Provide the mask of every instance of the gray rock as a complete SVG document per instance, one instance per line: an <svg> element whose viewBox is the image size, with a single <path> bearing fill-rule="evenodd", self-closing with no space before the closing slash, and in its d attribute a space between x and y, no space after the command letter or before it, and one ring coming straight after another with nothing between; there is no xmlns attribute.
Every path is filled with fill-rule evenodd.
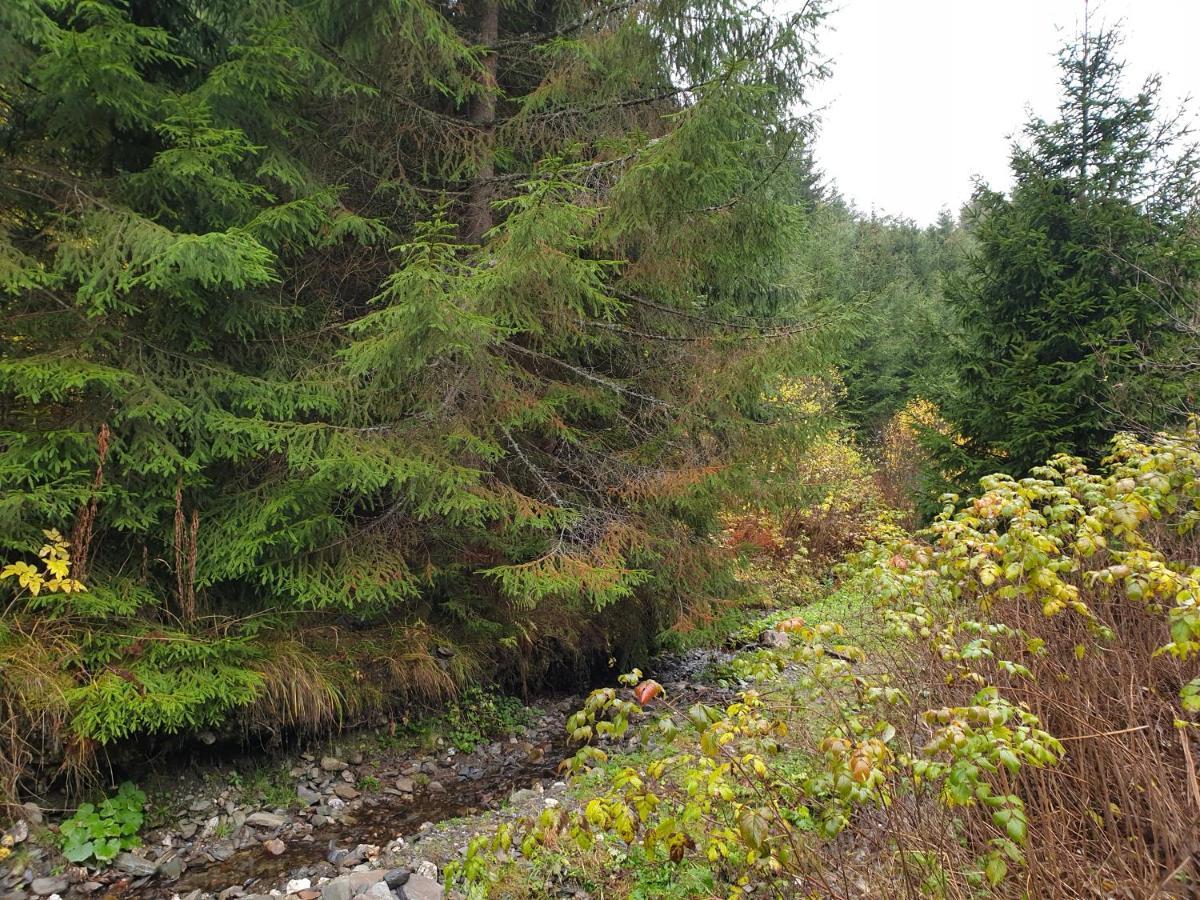
<svg viewBox="0 0 1200 900"><path fill-rule="evenodd" d="M35 826L43 824L44 818L41 808L32 802L28 802L22 805L22 814L29 823Z"/></svg>
<svg viewBox="0 0 1200 900"><path fill-rule="evenodd" d="M274 856L280 856L286 851L286 844L281 840L276 838L264 842L262 846L269 853Z"/></svg>
<svg viewBox="0 0 1200 900"><path fill-rule="evenodd" d="M186 869L186 862L180 855L173 855L158 862L158 872L161 877L168 880L174 880L179 878Z"/></svg>
<svg viewBox="0 0 1200 900"><path fill-rule="evenodd" d="M353 894L349 876L340 876L329 881L322 887L321 896L321 900L351 900Z"/></svg>
<svg viewBox="0 0 1200 900"><path fill-rule="evenodd" d="M431 794L440 794L445 793L445 787L440 781L431 781L428 786L428 789Z"/></svg>
<svg viewBox="0 0 1200 900"><path fill-rule="evenodd" d="M90 881L85 881L76 886L76 890L86 894L90 894L100 890L103 886L100 882L88 880Z"/></svg>
<svg viewBox="0 0 1200 900"><path fill-rule="evenodd" d="M158 869L157 863L128 852L121 852L114 860L114 867L136 877L141 877L154 875Z"/></svg>
<svg viewBox="0 0 1200 900"><path fill-rule="evenodd" d="M244 890L242 886L238 885L233 885L221 891L218 896L218 900L233 900L244 895Z"/></svg>
<svg viewBox="0 0 1200 900"><path fill-rule="evenodd" d="M414 873L402 889L403 897L407 900L444 900L444 888L437 881L422 874Z"/></svg>
<svg viewBox="0 0 1200 900"><path fill-rule="evenodd" d="M213 800L202 798L194 801L189 805L189 810L193 812L205 812L213 806Z"/></svg>
<svg viewBox="0 0 1200 900"><path fill-rule="evenodd" d="M60 894L66 891L70 885L69 881L64 877L43 877L32 880L31 889L34 894L44 896L55 894Z"/></svg>
<svg viewBox="0 0 1200 900"><path fill-rule="evenodd" d="M362 871L351 872L346 876L349 880L353 896L363 893L373 885L385 880L386 872L382 869L378 870Z"/></svg>
<svg viewBox="0 0 1200 900"><path fill-rule="evenodd" d="M387 872L384 879L388 887L394 890L400 888L409 880L411 873L411 869L394 869Z"/></svg>
<svg viewBox="0 0 1200 900"><path fill-rule="evenodd" d="M417 861L413 868L414 874L421 875L430 880L436 881L438 877L438 867L431 861L422 859Z"/></svg>
<svg viewBox="0 0 1200 900"><path fill-rule="evenodd" d="M297 796L308 805L314 805L320 802L321 796L319 793L304 785L297 786Z"/></svg>
<svg viewBox="0 0 1200 900"><path fill-rule="evenodd" d="M408 794L414 793L415 789L415 782L413 778L405 776L397 779L396 786L401 792Z"/></svg>
<svg viewBox="0 0 1200 900"><path fill-rule="evenodd" d="M333 793L339 798L345 801L355 800L359 795L359 792L352 785L344 783L339 783L333 787Z"/></svg>
<svg viewBox="0 0 1200 900"><path fill-rule="evenodd" d="M320 768L326 772L339 772L346 768L346 764L335 757L329 756L322 758L320 764Z"/></svg>
<svg viewBox="0 0 1200 900"><path fill-rule="evenodd" d="M384 881L380 881L373 884L365 890L361 896L375 900L394 900L391 889Z"/></svg>
<svg viewBox="0 0 1200 900"><path fill-rule="evenodd" d="M276 829L281 827L286 823L287 819L283 816L268 812L262 811L256 811L247 816L245 820L245 824L255 827L269 829Z"/></svg>
<svg viewBox="0 0 1200 900"><path fill-rule="evenodd" d="M185 822L180 828L179 835L185 840L189 840L194 837L198 829L198 824L194 822Z"/></svg>
<svg viewBox="0 0 1200 900"><path fill-rule="evenodd" d="M9 832L14 844L18 844L23 842L29 838L29 827L28 822L24 819L18 819L13 825Z"/></svg>
<svg viewBox="0 0 1200 900"><path fill-rule="evenodd" d="M790 636L785 632L768 629L762 632L759 639L759 644L765 647L779 649L787 649L790 645Z"/></svg>

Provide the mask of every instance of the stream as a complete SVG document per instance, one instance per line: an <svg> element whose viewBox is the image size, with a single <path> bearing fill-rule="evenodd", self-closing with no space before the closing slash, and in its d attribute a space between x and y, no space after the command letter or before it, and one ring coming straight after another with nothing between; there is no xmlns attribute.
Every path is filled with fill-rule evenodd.
<svg viewBox="0 0 1200 900"><path fill-rule="evenodd" d="M315 886L320 879L346 873L356 861L380 868L423 862L433 855L439 865L455 855L471 836L469 826L454 828L456 820L505 807L514 815L535 813L558 801L550 796L566 790L557 777L557 766L571 752L562 729L565 716L580 704L580 697L551 701L521 739L510 737L465 754L449 750L397 757L374 752L338 773L308 753L292 771L301 797L307 797L308 808L282 815L250 806L230 813L230 803L203 811L202 816L213 813L192 842L184 821L148 836L147 850L159 849L155 874L131 872L109 879L107 896L164 900L175 896L196 900L203 896L248 897L282 891L289 880L307 879ZM677 700L707 694L714 689L691 682L711 665L730 655L722 651L702 650L661 658L652 669ZM320 891L316 887L300 892L301 900L315 900ZM237 825L223 835L220 822L232 819Z"/></svg>

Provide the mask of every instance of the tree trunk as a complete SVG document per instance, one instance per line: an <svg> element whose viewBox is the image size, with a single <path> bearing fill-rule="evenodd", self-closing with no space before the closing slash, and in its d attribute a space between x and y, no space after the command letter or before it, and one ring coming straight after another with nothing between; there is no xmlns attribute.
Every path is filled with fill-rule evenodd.
<svg viewBox="0 0 1200 900"><path fill-rule="evenodd" d="M483 61L483 70L480 76L480 90L471 100L469 110L470 121L478 129L480 146L480 160L469 192L465 236L470 243L481 243L484 234L492 227L491 203L493 188L494 164L493 132L496 114L497 73L498 53L490 48ZM498 37L499 0L480 0L479 42L486 47L495 47Z"/></svg>

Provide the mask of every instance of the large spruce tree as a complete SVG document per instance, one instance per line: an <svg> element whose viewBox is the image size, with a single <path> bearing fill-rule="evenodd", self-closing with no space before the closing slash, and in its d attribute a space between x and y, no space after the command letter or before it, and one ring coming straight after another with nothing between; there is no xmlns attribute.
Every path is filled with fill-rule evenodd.
<svg viewBox="0 0 1200 900"><path fill-rule="evenodd" d="M974 202L977 247L963 276L952 280L947 295L959 318L962 332L953 347L961 393L946 411L962 435L937 442L942 469L967 481L987 471L1023 472L1060 451L1096 458L1114 432L1130 423L1129 397L1141 397L1137 425L1159 427L1181 394L1190 390L1180 367L1148 364L1170 351L1172 324L1181 314L1180 305L1200 274L1199 159L1182 118L1164 114L1159 105L1160 82L1153 77L1134 93L1126 93L1117 33L1086 31L1061 53L1062 97L1057 119L1030 121L1011 161L1016 184L1009 195L983 187Z"/></svg>
<svg viewBox="0 0 1200 900"><path fill-rule="evenodd" d="M5 654L30 653L53 632L56 715L76 738L100 740L216 724L241 709L263 723L313 724L405 694L434 695L479 666L521 677L556 657L633 653L686 604L722 589L710 535L733 460L787 440L793 420L762 402L778 379L803 372L811 338L788 259L805 222L791 180L801 149L805 86L822 72L811 47L820 4L782 20L739 0L505 3L417 0L293 3L282 0L17 0L0 5L0 534L9 557L28 549L48 526L68 533L87 594L23 599L1 632ZM9 681L3 703L19 712L39 688ZM433 646L458 642L460 651L438 662Z"/></svg>

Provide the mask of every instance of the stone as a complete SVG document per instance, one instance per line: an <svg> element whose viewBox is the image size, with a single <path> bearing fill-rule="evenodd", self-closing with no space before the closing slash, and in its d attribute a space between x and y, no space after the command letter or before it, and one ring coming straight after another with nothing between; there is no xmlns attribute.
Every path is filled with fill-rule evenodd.
<svg viewBox="0 0 1200 900"><path fill-rule="evenodd" d="M316 900L321 897L321 891L310 888L310 889L299 891L296 895L299 900Z"/></svg>
<svg viewBox="0 0 1200 900"><path fill-rule="evenodd" d="M332 773L341 771L346 768L346 764L342 761L335 757L329 756L321 758L320 767L323 771Z"/></svg>
<svg viewBox="0 0 1200 900"><path fill-rule="evenodd" d="M384 880L388 887L393 890L400 888L408 881L411 875L411 870L405 868L389 870L385 875Z"/></svg>
<svg viewBox="0 0 1200 900"><path fill-rule="evenodd" d="M198 824L194 822L185 822L180 828L179 833L182 839L189 840L197 834Z"/></svg>
<svg viewBox="0 0 1200 900"><path fill-rule="evenodd" d="M384 881L386 874L385 870L369 870L365 871L355 871L344 877L348 878L351 885L352 895L356 895L364 892L374 884Z"/></svg>
<svg viewBox="0 0 1200 900"><path fill-rule="evenodd" d="M138 877L153 876L159 868L156 863L129 852L122 852L115 858L113 863L115 867L133 876Z"/></svg>
<svg viewBox="0 0 1200 900"><path fill-rule="evenodd" d="M413 868L414 875L421 875L431 880L436 881L438 876L438 867L433 862L423 859L417 861Z"/></svg>
<svg viewBox="0 0 1200 900"><path fill-rule="evenodd" d="M414 873L403 887L403 895L406 900L444 900L444 888L435 880L419 873Z"/></svg>
<svg viewBox="0 0 1200 900"><path fill-rule="evenodd" d="M375 900L394 900L391 889L384 881L379 881L369 887L361 896Z"/></svg>
<svg viewBox="0 0 1200 900"><path fill-rule="evenodd" d="M180 855L172 855L164 860L160 860L158 864L158 874L165 879L170 880L174 880L179 878L187 868L185 860Z"/></svg>
<svg viewBox="0 0 1200 900"><path fill-rule="evenodd" d="M321 895L321 900L351 900L353 894L349 879L349 876L340 876L329 881L322 888Z"/></svg>
<svg viewBox="0 0 1200 900"><path fill-rule="evenodd" d="M23 842L29 838L29 826L27 821L23 819L18 819L14 824L9 833L11 837L13 844L18 844Z"/></svg>
<svg viewBox="0 0 1200 900"><path fill-rule="evenodd" d="M347 769L341 772L340 776L342 781L349 784L354 784L356 780L355 776L351 770Z"/></svg>
<svg viewBox="0 0 1200 900"><path fill-rule="evenodd" d="M785 632L768 629L762 632L759 639L759 645L766 647L780 649L787 649L790 645L790 636Z"/></svg>
<svg viewBox="0 0 1200 900"><path fill-rule="evenodd" d="M274 856L282 855L286 851L286 846L285 842L277 838L263 842L262 847L269 853Z"/></svg>
<svg viewBox="0 0 1200 900"><path fill-rule="evenodd" d="M428 791L432 794L440 794L445 793L445 786L440 782L435 780L430 782L428 786Z"/></svg>
<svg viewBox="0 0 1200 900"><path fill-rule="evenodd" d="M397 779L396 786L401 792L408 794L414 793L415 789L415 782L413 778L405 776Z"/></svg>
<svg viewBox="0 0 1200 900"><path fill-rule="evenodd" d="M287 881L286 888L286 893L291 894L296 894L311 888L311 880L308 878L298 878Z"/></svg>
<svg viewBox="0 0 1200 900"><path fill-rule="evenodd" d="M204 812L213 807L213 800L202 798L194 801L189 805L189 810L193 812Z"/></svg>
<svg viewBox="0 0 1200 900"><path fill-rule="evenodd" d="M252 813L246 817L245 824L255 827L269 829L277 829L282 827L287 821L285 817L276 814L263 811L258 811Z"/></svg>
<svg viewBox="0 0 1200 900"><path fill-rule="evenodd" d="M82 893L89 894L93 893L101 889L103 886L100 882L94 881L85 881L76 886L76 890Z"/></svg>
<svg viewBox="0 0 1200 900"><path fill-rule="evenodd" d="M350 764L356 766L361 765L364 760L364 754L360 751L355 751L350 757Z"/></svg>
<svg viewBox="0 0 1200 900"><path fill-rule="evenodd" d="M306 786L301 785L297 787L297 795L302 801L311 806L319 803L321 799L321 794Z"/></svg>
<svg viewBox="0 0 1200 900"><path fill-rule="evenodd" d="M41 808L32 802L27 802L22 805L22 814L29 823L36 826L44 823L44 817Z"/></svg>
<svg viewBox="0 0 1200 900"><path fill-rule="evenodd" d="M244 895L244 890L242 886L238 885L233 885L220 892L218 896L218 900L233 900Z"/></svg>
<svg viewBox="0 0 1200 900"><path fill-rule="evenodd" d="M334 796L329 799L326 804L329 810L339 810L345 807L345 801L339 796Z"/></svg>
<svg viewBox="0 0 1200 900"><path fill-rule="evenodd" d="M344 783L339 783L333 787L333 792L336 797L344 801L350 801L359 797L359 792L351 785Z"/></svg>
<svg viewBox="0 0 1200 900"><path fill-rule="evenodd" d="M64 877L45 877L34 879L30 886L32 892L37 895L46 896L56 894L60 894L69 888L69 881Z"/></svg>

